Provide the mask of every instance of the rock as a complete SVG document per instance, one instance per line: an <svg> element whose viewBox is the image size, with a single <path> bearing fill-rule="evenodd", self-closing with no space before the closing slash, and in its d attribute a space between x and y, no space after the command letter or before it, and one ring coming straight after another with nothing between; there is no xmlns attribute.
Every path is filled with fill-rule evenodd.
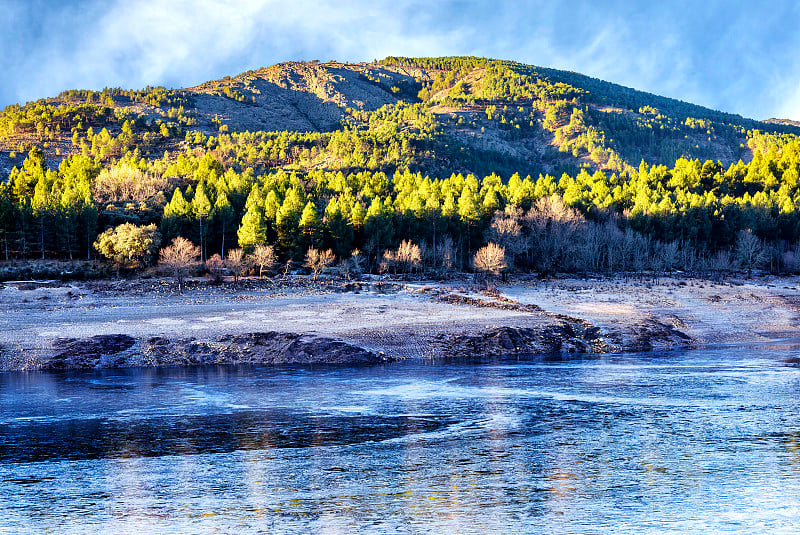
<svg viewBox="0 0 800 535"><path fill-rule="evenodd" d="M131 348L136 342L135 338L122 334L113 334L111 335L99 335L86 339L58 339L52 344L57 353L45 364L44 369L73 369L103 367L115 367L124 364L124 358L118 354Z"/></svg>
<svg viewBox="0 0 800 535"><path fill-rule="evenodd" d="M373 352L352 344L339 340L323 337L290 333L267 332L224 336L218 341L229 343L247 350L256 362L274 364L370 364L382 362L385 358Z"/></svg>
<svg viewBox="0 0 800 535"><path fill-rule="evenodd" d="M171 339L163 337L153 337L141 342L127 335L100 335L85 339L60 339L53 343L55 353L43 363L42 369L54 370L182 365L234 364L330 364L337 365L374 364L391 360L386 356L337 339L292 333L265 332L223 336L216 340L198 340L194 338Z"/></svg>
<svg viewBox="0 0 800 535"><path fill-rule="evenodd" d="M626 336L627 340L624 344L624 349L628 351L649 351L655 349L665 349L677 347L688 347L692 344L693 340L690 336L675 328L675 326L660 322L652 319L646 321L635 325L630 326L630 333Z"/></svg>
<svg viewBox="0 0 800 535"><path fill-rule="evenodd" d="M619 351L619 346L601 337L599 328L578 324L565 323L547 326L543 328L515 327L506 326L493 328L480 332L463 333L439 338L440 354L446 359L459 358L472 359L486 357L533 355L549 355L563 353L606 353Z"/></svg>

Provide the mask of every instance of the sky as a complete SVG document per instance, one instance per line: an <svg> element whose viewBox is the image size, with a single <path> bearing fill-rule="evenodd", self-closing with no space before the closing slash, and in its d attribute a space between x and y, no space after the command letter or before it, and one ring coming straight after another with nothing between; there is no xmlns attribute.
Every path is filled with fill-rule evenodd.
<svg viewBox="0 0 800 535"><path fill-rule="evenodd" d="M416 56L476 55L569 70L639 89L755 119L780 118L800 119L800 3L795 1L679 0L541 1L367 0L0 0L0 107L55 95L66 89L101 89L106 86L138 89L150 85L184 87L284 61L307 60L369 61L391 55Z"/></svg>

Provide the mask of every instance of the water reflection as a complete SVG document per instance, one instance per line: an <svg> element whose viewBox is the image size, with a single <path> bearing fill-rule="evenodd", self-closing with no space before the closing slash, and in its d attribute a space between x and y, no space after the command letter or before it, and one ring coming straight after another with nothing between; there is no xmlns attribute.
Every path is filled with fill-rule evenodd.
<svg viewBox="0 0 800 535"><path fill-rule="evenodd" d="M393 532L404 533L539 533L722 532L727 531L795 533L800 526L798 462L800 369L782 363L796 348L618 357L574 363L504 363L434 366L408 365L353 369L204 368L73 374L0 374L0 532L96 532L179 533L203 531L309 533Z"/></svg>
<svg viewBox="0 0 800 535"><path fill-rule="evenodd" d="M432 431L451 423L446 419L432 419L409 416L394 417L326 416L309 417L305 415L258 410L221 414L161 416L133 420L96 418L50 421L32 421L0 425L0 462L24 463L103 458L229 453L234 451L273 448L305 448L368 443L404 436L410 426L418 432Z"/></svg>

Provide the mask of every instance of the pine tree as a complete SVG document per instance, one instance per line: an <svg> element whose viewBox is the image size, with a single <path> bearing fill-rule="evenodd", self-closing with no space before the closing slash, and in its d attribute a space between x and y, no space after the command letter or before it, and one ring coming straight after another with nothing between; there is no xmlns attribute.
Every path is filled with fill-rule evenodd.
<svg viewBox="0 0 800 535"><path fill-rule="evenodd" d="M194 217L199 221L200 241L200 259L201 263L205 261L206 255L206 247L204 237L204 221L210 214L212 206L205 192L205 188L202 181L198 186L191 204L191 211Z"/></svg>
<svg viewBox="0 0 800 535"><path fill-rule="evenodd" d="M329 202L325 210L324 222L327 232L336 254L341 257L347 255L352 249L352 244L354 235L352 226L350 224L347 204L344 198L333 197Z"/></svg>
<svg viewBox="0 0 800 535"><path fill-rule="evenodd" d="M2 237L5 259L9 261L9 254L8 243L9 235L12 229L13 221L13 205L11 199L10 187L4 182L0 180L0 239Z"/></svg>
<svg viewBox="0 0 800 535"><path fill-rule="evenodd" d="M302 253L298 237L299 221L305 204L299 191L297 188L292 188L287 191L286 196L276 216L277 242L281 252L286 255L293 258L299 258Z"/></svg>
<svg viewBox="0 0 800 535"><path fill-rule="evenodd" d="M49 220L54 213L55 207L53 203L52 192L52 183L54 172L48 170L48 173L40 178L36 185L31 203L32 214L37 220L40 232L40 238L41 258L45 259L45 235Z"/></svg>
<svg viewBox="0 0 800 535"><path fill-rule="evenodd" d="M377 255L390 245L394 237L393 214L389 198L387 197L385 202L381 201L380 197L375 197L370 205L365 218L364 229L365 235L368 236L372 243L372 254Z"/></svg>
<svg viewBox="0 0 800 535"><path fill-rule="evenodd" d="M280 211L281 203L275 191L270 188L263 201L263 210L264 218L267 224L267 233L268 241L273 241L277 238L276 231L276 224L278 211Z"/></svg>
<svg viewBox="0 0 800 535"><path fill-rule="evenodd" d="M482 215L481 206L478 200L476 193L470 185L466 185L462 191L461 195L458 202L458 213L460 220L467 228L466 238L467 252L466 259L472 256L471 252L472 230Z"/></svg>
<svg viewBox="0 0 800 535"><path fill-rule="evenodd" d="M176 187L171 200L165 207L161 225L161 233L165 241L169 241L183 234L186 226L186 220L191 212L191 206L185 199L180 189Z"/></svg>
<svg viewBox="0 0 800 535"><path fill-rule="evenodd" d="M241 224L237 233L239 246L244 249L249 250L260 244L266 243L265 223L259 207L251 206L247 211L242 219Z"/></svg>
<svg viewBox="0 0 800 535"><path fill-rule="evenodd" d="M233 226L235 222L235 214L233 209L228 200L227 194L222 190L218 195L211 214L214 224L219 230L220 242L220 256L225 257L225 243L227 234Z"/></svg>
<svg viewBox="0 0 800 535"><path fill-rule="evenodd" d="M300 231L302 235L301 245L303 249L313 248L317 248L321 247L321 222L315 204L310 200L305 206L301 215L299 223Z"/></svg>

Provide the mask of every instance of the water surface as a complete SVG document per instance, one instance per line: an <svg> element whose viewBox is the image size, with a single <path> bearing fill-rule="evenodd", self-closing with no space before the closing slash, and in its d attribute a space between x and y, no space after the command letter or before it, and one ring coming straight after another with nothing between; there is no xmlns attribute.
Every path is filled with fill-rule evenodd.
<svg viewBox="0 0 800 535"><path fill-rule="evenodd" d="M783 362L797 355L797 348L786 346L629 355L562 363L505 362L439 365L403 363L366 368L186 368L60 374L38 373L0 373L0 532L5 533L620 533L800 533L800 367Z"/></svg>

